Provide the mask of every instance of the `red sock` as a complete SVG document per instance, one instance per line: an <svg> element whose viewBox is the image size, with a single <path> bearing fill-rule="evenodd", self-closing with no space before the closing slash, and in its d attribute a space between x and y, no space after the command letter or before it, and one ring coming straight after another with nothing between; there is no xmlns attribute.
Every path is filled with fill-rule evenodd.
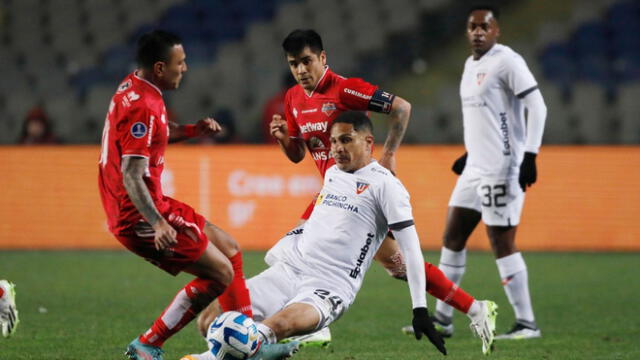
<svg viewBox="0 0 640 360"><path fill-rule="evenodd" d="M446 277L442 271L437 267L425 261L425 270L427 281L427 292L445 303L466 314L475 299Z"/></svg>
<svg viewBox="0 0 640 360"><path fill-rule="evenodd" d="M212 280L208 280L196 278L179 291L171 303L155 321L151 328L140 337L140 342L151 345L161 347L166 340L181 329L192 320L196 317L198 313L202 310L224 290L224 285Z"/></svg>
<svg viewBox="0 0 640 360"><path fill-rule="evenodd" d="M234 277L231 283L224 292L218 299L220 305L223 311L238 311L252 318L252 309L249 291L246 285L242 267L242 254L239 250L237 254L229 258L232 264L234 272Z"/></svg>

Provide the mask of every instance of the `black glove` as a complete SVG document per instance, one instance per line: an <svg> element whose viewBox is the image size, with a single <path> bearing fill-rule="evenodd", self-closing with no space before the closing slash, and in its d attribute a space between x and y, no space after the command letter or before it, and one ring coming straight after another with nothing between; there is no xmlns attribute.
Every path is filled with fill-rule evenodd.
<svg viewBox="0 0 640 360"><path fill-rule="evenodd" d="M456 160L455 161L452 166L452 171L458 175L461 175L465 167L467 158L467 154L466 151L463 155Z"/></svg>
<svg viewBox="0 0 640 360"><path fill-rule="evenodd" d="M412 323L416 339L419 340L421 339L423 334L425 334L429 340L441 353L445 355L447 354L444 341L441 336L437 331L434 326L429 316L427 309L422 307L413 309L413 319Z"/></svg>
<svg viewBox="0 0 640 360"><path fill-rule="evenodd" d="M525 152L523 161L520 166L519 183L523 191L526 191L526 188L529 187L536 182L537 178L537 170L535 161L537 154L529 152Z"/></svg>

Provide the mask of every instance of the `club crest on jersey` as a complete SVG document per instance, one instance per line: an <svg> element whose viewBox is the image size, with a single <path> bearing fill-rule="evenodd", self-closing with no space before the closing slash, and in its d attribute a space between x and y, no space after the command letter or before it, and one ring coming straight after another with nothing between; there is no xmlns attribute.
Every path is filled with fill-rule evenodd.
<svg viewBox="0 0 640 360"><path fill-rule="evenodd" d="M131 127L130 132L133 137L137 139L139 139L145 136L147 132L147 127L144 123L140 122L135 122Z"/></svg>
<svg viewBox="0 0 640 360"><path fill-rule="evenodd" d="M479 86L480 86L484 79L485 79L486 75L486 73L477 73L476 78L478 87Z"/></svg>
<svg viewBox="0 0 640 360"><path fill-rule="evenodd" d="M364 182L359 182L359 180L356 184L356 192L358 195L362 193L368 189L369 184Z"/></svg>
<svg viewBox="0 0 640 360"><path fill-rule="evenodd" d="M336 105L333 103L329 102L323 104L321 110L325 115L330 116L336 109Z"/></svg>

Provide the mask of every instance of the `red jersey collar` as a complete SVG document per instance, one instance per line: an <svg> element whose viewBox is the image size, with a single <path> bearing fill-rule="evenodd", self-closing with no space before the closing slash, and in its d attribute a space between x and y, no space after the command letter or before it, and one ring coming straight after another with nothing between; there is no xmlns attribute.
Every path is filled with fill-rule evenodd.
<svg viewBox="0 0 640 360"><path fill-rule="evenodd" d="M322 91L324 88L328 80L325 79L332 77L333 73L330 69L328 65L325 66L325 71L324 71L315 88L308 95L305 90L304 92L304 87L303 90L304 94L308 97L312 97L315 92L318 91Z"/></svg>
<svg viewBox="0 0 640 360"><path fill-rule="evenodd" d="M157 86L145 79L137 75L137 70L133 72L133 76L137 79L147 84L157 91L162 97L162 92Z"/></svg>

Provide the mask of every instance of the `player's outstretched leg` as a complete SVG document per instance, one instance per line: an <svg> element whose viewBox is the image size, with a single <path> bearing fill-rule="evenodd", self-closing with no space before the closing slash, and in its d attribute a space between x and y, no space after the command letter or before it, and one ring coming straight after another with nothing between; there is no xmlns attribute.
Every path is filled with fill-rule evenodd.
<svg viewBox="0 0 640 360"><path fill-rule="evenodd" d="M18 312L16 307L15 298L15 285L7 280L0 280L0 332L4 338L12 335L15 331L19 322Z"/></svg>
<svg viewBox="0 0 640 360"><path fill-rule="evenodd" d="M151 345L141 343L138 337L129 344L125 353L128 358L132 360L162 360L163 350L159 347Z"/></svg>
<svg viewBox="0 0 640 360"><path fill-rule="evenodd" d="M427 282L427 292L447 305L452 307L463 313L468 314L475 299L452 281L448 279L442 271L437 267L429 262L425 262L425 270ZM444 320L437 311L435 315L431 317L435 328L443 337L450 337L453 335L454 327L449 316ZM413 334L413 326L404 326L401 330L407 334Z"/></svg>
<svg viewBox="0 0 640 360"><path fill-rule="evenodd" d="M328 347L331 343L331 332L328 326L323 328L313 333L297 336L293 336L282 340L279 342L284 344L291 342L296 341L300 343L300 347Z"/></svg>
<svg viewBox="0 0 640 360"><path fill-rule="evenodd" d="M471 320L470 328L474 334L482 340L482 350L483 354L488 355L493 349L493 345L495 334L497 311L498 306L492 301L484 300L476 302L479 306L479 310L475 311L469 311L469 317Z"/></svg>

